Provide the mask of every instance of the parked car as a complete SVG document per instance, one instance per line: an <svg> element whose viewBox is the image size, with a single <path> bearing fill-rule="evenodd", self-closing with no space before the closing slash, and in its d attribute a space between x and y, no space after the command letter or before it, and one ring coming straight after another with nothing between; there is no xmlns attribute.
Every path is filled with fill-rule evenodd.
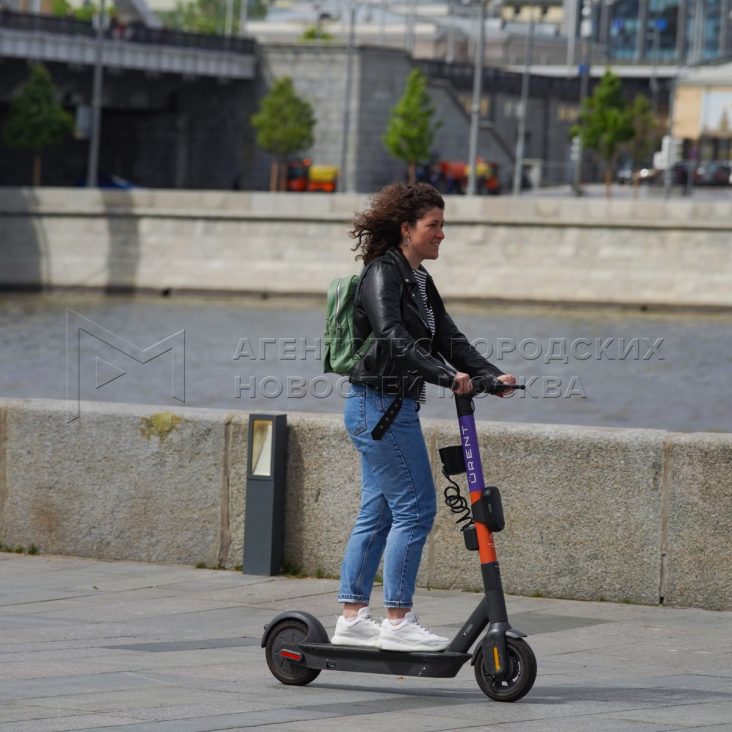
<svg viewBox="0 0 732 732"><path fill-rule="evenodd" d="M654 168L641 168L638 170L634 170L630 167L626 166L617 171L616 178L617 182L622 185L629 185L636 181L640 183L653 183L660 173Z"/></svg>
<svg viewBox="0 0 732 732"><path fill-rule="evenodd" d="M732 167L729 163L721 162L705 162L699 164L694 173L694 184L704 186L729 186L732 182Z"/></svg>

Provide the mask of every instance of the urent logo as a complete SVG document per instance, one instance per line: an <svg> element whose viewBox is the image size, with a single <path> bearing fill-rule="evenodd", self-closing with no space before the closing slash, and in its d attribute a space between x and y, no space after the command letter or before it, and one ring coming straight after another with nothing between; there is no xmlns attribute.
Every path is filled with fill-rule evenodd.
<svg viewBox="0 0 732 732"><path fill-rule="evenodd" d="M67 307L66 314L67 328L66 339L67 351L66 366L67 422L75 421L80 415L81 333L87 333L106 345L143 365L163 354L172 351L171 396L182 403L185 403L185 330L181 330L146 348L141 348L125 340L91 320ZM96 389L124 375L127 372L96 356ZM100 365L106 368L111 377L100 378Z"/></svg>

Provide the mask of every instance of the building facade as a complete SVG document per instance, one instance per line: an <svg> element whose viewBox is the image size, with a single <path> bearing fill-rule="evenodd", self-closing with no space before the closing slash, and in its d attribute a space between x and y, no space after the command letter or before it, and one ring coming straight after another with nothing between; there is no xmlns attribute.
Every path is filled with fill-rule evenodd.
<svg viewBox="0 0 732 732"><path fill-rule="evenodd" d="M582 34L582 21L585 21L584 34L589 36L603 49L608 60L632 62L696 64L726 58L732 53L731 0L583 0L565 0L565 11L575 19L578 33Z"/></svg>

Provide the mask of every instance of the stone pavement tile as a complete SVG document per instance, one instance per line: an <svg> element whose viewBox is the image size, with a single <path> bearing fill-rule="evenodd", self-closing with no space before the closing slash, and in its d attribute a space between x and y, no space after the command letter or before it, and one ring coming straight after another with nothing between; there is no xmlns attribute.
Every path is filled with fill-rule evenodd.
<svg viewBox="0 0 732 732"><path fill-rule="evenodd" d="M6 604L35 604L59 598L87 597L108 592L120 593L136 591L155 590L167 596L186 594L208 595L212 591L238 590L244 595L248 586L268 583L280 578L258 577L235 572L202 570L184 567L125 562L120 563L41 556L25 558L38 561L23 564L21 572L17 566L7 571L9 564L3 564L3 575L8 581L4 586L12 586L12 598L0 584L0 613ZM66 566L67 560L72 566Z"/></svg>
<svg viewBox="0 0 732 732"><path fill-rule="evenodd" d="M199 668L204 669L212 664L217 664L228 659L233 664L245 663L245 656L235 654L234 649L226 654L212 654L205 655L201 652L192 652L188 654L178 653L157 653L147 654L142 658L130 655L116 658L113 662L101 660L88 660L86 669L88 673L103 674L122 670L135 673L175 675L177 669L189 667L195 670ZM261 669L265 663L262 657L260 662L257 658L257 663Z"/></svg>
<svg viewBox="0 0 732 732"><path fill-rule="evenodd" d="M229 702L237 695L228 692L164 685L147 685L147 686L119 691L103 691L40 697L33 698L34 706L104 713L127 713L134 714L137 709L170 707L202 702L214 703L218 701Z"/></svg>
<svg viewBox="0 0 732 732"><path fill-rule="evenodd" d="M4 678L3 669L7 669L10 664L35 664L46 663L50 665L56 662L73 661L80 661L84 659L93 659L102 656L111 656L116 652L107 646L100 647L92 646L84 648L66 648L42 650L5 651L0 650L0 679ZM12 678L12 674L7 677Z"/></svg>
<svg viewBox="0 0 732 732"><path fill-rule="evenodd" d="M704 724L728 724L732 730L732 694L728 694L728 699L724 702L679 703L673 705L628 711L614 715L615 717L635 723L639 726L651 723L675 725L680 728L691 727L701 724L702 716Z"/></svg>
<svg viewBox="0 0 732 732"><path fill-rule="evenodd" d="M277 727L283 730L289 729L290 724L305 719L319 720L326 716L320 713L285 709L273 709L269 710L243 713L215 715L200 718L163 720L129 724L122 726L85 728L85 732L216 732L226 730L240 730L265 726L268 730Z"/></svg>
<svg viewBox="0 0 732 732"><path fill-rule="evenodd" d="M19 662L6 666L0 664L0 681L16 679L27 679L32 680L44 677L62 677L66 675L107 674L122 671L148 671L173 669L183 665L197 665L204 666L210 663L230 659L232 663L241 661L241 655L237 653L237 649L218 649L210 652L200 651L157 653L126 653L122 651L106 651L105 655L99 655L78 659L69 659L65 661L49 661L35 660L28 662Z"/></svg>
<svg viewBox="0 0 732 732"><path fill-rule="evenodd" d="M28 700L35 705L35 699L62 697L95 692L135 690L148 687L153 683L147 675L141 674L120 672L118 673L73 675L67 674L57 677L41 677L30 680L20 679L9 679L0 684L0 701L3 705L7 702L14 700ZM157 682L162 684L167 683L164 679Z"/></svg>
<svg viewBox="0 0 732 732"><path fill-rule="evenodd" d="M196 680L200 683L207 681L215 681L236 683L242 681L247 681L257 677L261 679L263 674L269 672L263 664L263 656L256 658L248 658L243 661L240 659L234 662L226 664L222 663L210 663L204 666L177 667L168 671L168 678L187 678Z"/></svg>
<svg viewBox="0 0 732 732"><path fill-rule="evenodd" d="M174 591L179 594L204 594L209 597L215 597L228 600L239 601L245 600L250 597L261 597L261 592L266 591L275 583L287 583L293 581L287 578L279 576L271 577L267 576L245 575L239 572L227 570L216 570L196 569L193 576L177 579L171 578L164 584L157 585ZM261 591L257 590L256 595L254 588L261 585Z"/></svg>
<svg viewBox="0 0 732 732"><path fill-rule="evenodd" d="M616 709L621 711L624 709L679 706L686 704L695 704L701 707L710 704L732 702L729 692L722 690L712 690L677 687L655 687L645 684L636 677L634 683L618 679L614 682L599 681L589 676L584 684L573 681L564 683L556 678L547 683L537 678L536 684L526 699L531 705L544 704L575 708L581 711L591 712L601 706L603 710Z"/></svg>
<svg viewBox="0 0 732 732"><path fill-rule="evenodd" d="M20 714L33 705L46 719L97 715L128 720L105 728L126 732L203 732L264 726L281 730L358 728L362 730L392 728L431 730L497 727L557 732L568 730L630 729L635 715L651 715L642 728L657 731L691 726L684 722L652 717L655 711L678 706L699 712L699 723L718 724L718 706L729 702L730 657L726 644L731 614L688 610L508 597L509 613L517 627L532 632L529 640L540 662L536 687L517 705L493 703L480 692L468 665L453 679L426 679L324 672L306 688L283 686L270 675L259 643L264 626L281 609L301 608L318 616L332 630L338 610L334 580L300 580L284 578L253 579L239 574L177 567L69 560L71 581L65 581L64 559L55 559L38 575L61 590L103 575L108 585L86 597L71 597L56 604L35 603L31 613L19 604L34 585L19 571L8 581L15 607L0 611L0 667L13 670L0 685L0 710L7 707ZM418 590L416 606L426 624L454 632L478 602L479 594ZM2 567L33 566L33 558L13 558ZM104 728L104 722L82 723L85 728ZM372 607L380 601L380 589L372 597ZM126 586L114 592L115 578Z"/></svg>
<svg viewBox="0 0 732 732"><path fill-rule="evenodd" d="M54 716L40 717L18 722L0 723L0 732L69 732L79 730L86 730L93 727L108 729L115 728L119 729L119 725L128 725L136 720L127 717L92 714L75 714L71 716L60 716L56 714Z"/></svg>
<svg viewBox="0 0 732 732"><path fill-rule="evenodd" d="M180 596L151 597L149 603L145 602L145 594L141 590L139 599L117 604L117 598L108 596L103 598L98 595L88 595L82 598L75 598L51 601L41 604L26 605L20 604L15 607L27 614L38 614L50 620L65 619L94 622L122 622L133 619L143 619L148 617L171 616L226 607L239 607L239 603L219 601L212 601L204 597L186 597L183 603ZM100 617L100 608L104 608L104 615ZM10 609L6 605L5 612Z"/></svg>
<svg viewBox="0 0 732 732"><path fill-rule="evenodd" d="M645 732L670 732L676 728L668 725L645 724L640 727L636 724L627 722L603 715L594 714L592 715L582 715L577 717L565 716L556 717L550 720L542 719L514 721L488 725L484 722L477 721L472 724L466 720L461 726L445 726L443 730L478 730L490 728L505 729L509 732L638 732L640 728Z"/></svg>
<svg viewBox="0 0 732 732"><path fill-rule="evenodd" d="M233 699L229 701L209 702L194 704L182 704L171 707L144 707L134 710L134 717L140 721L159 722L169 722L187 720L215 719L223 716L230 717L235 714L241 721L255 715L269 714L278 709L274 706L269 707L259 698L252 697L246 700L238 699Z"/></svg>
<svg viewBox="0 0 732 732"><path fill-rule="evenodd" d="M9 563L3 564L3 575L13 579L13 586L22 591L25 596L38 591L49 592L53 590L75 591L91 589L93 585L102 586L107 585L112 589L127 589L137 587L153 586L167 582L179 582L189 578L193 578L198 570L186 567L129 562L120 563L81 558L46 555L39 555L32 557L19 556L20 562L13 565Z"/></svg>
<svg viewBox="0 0 732 732"><path fill-rule="evenodd" d="M334 604L337 608L335 601L338 585L335 580L319 579L309 579L307 589L303 588L301 579L285 579L276 582L256 584L247 587L246 600L247 605L256 605L262 603L271 606L292 603L294 599L301 603L314 596L332 596Z"/></svg>
<svg viewBox="0 0 732 732"><path fill-rule="evenodd" d="M32 699L29 701L3 701L0 705L0 724L12 722L18 722L40 718L46 718L50 716L69 716L77 713L72 710L50 710L46 708L32 706Z"/></svg>
<svg viewBox="0 0 732 732"><path fill-rule="evenodd" d="M420 713L400 714L397 718L392 714L376 714L349 720L343 718L325 719L314 722L302 722L270 726L267 730L285 730L289 732L343 732L346 724L356 721L359 732L381 732L386 729L397 729L401 732L458 732L464 730L506 730L506 732L638 732L639 726L612 719L604 719L595 715L580 718L560 717L549 722L545 719L522 721L506 720L497 722L490 710L476 709L472 718L456 720L454 716L444 713ZM649 724L642 727L644 732L670 732L673 728L666 725Z"/></svg>

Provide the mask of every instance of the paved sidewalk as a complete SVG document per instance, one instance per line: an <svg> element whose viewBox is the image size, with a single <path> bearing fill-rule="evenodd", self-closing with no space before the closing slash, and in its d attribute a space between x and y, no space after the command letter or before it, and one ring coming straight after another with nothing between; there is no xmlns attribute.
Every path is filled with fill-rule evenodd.
<svg viewBox="0 0 732 732"><path fill-rule="evenodd" d="M308 687L285 687L270 676L260 644L263 625L282 609L301 608L320 616L329 631L334 627L336 582L332 580L269 578L182 567L43 556L0 555L0 731L103 730L126 732L197 732L265 727L269 730L308 731L396 729L402 731L497 729L536 732L606 730L732 730L732 613L512 597L507 604L513 625L529 633L539 668L536 684L528 696L514 705L492 702L479 691L469 665L454 679L427 679L324 672ZM421 590L416 605L426 625L451 634L478 601L476 594Z"/></svg>

